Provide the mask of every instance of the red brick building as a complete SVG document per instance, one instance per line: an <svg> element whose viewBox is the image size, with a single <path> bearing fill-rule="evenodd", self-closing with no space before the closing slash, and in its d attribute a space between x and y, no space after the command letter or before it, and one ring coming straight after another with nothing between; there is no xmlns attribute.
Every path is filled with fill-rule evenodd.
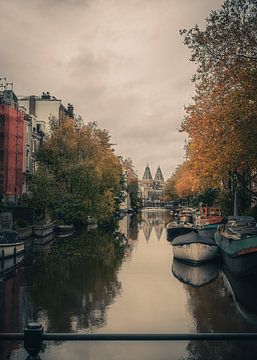
<svg viewBox="0 0 257 360"><path fill-rule="evenodd" d="M0 196L4 196L5 199L11 201L16 201L19 196L22 192L23 174L24 131L24 114L18 110L18 103L17 98L12 90L6 90L6 89L0 92Z"/></svg>

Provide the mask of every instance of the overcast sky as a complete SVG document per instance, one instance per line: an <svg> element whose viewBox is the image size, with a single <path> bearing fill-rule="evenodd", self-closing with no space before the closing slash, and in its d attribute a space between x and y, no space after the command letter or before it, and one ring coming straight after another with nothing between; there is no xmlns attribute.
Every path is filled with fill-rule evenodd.
<svg viewBox="0 0 257 360"><path fill-rule="evenodd" d="M177 165L183 161L185 135L178 132L179 126L184 114L184 105L188 104L195 92L191 80L195 67L189 60L190 52L182 42L179 30L183 28L190 28L197 24L203 27L205 19L212 9L220 8L223 0L0 0L1 23L0 76L8 77L8 81L14 82L14 90L17 95L39 95L44 91L48 91L66 104L70 102L74 104L76 113L81 114L85 121L97 121L102 128L108 129L116 146L116 153L125 157L131 157L141 178L146 163L150 165L153 176L159 163L166 178L171 175Z"/></svg>

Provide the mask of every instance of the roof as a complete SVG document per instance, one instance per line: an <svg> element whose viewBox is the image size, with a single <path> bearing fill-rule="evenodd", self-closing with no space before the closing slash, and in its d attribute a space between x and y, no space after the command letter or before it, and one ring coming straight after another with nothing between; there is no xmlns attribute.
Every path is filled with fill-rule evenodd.
<svg viewBox="0 0 257 360"><path fill-rule="evenodd" d="M151 180L153 179L152 176L149 166L147 165L144 172L143 179L144 180Z"/></svg>
<svg viewBox="0 0 257 360"><path fill-rule="evenodd" d="M156 181L164 181L164 179L160 166L158 166L154 179Z"/></svg>

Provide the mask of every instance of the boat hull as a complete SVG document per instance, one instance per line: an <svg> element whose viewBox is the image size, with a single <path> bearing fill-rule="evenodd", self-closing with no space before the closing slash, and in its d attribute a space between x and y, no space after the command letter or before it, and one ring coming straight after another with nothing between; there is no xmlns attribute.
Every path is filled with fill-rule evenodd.
<svg viewBox="0 0 257 360"><path fill-rule="evenodd" d="M22 241L23 242L19 242L7 244L0 244L0 257L3 258L7 258L11 257L16 256L19 254L23 253L25 249L24 242Z"/></svg>
<svg viewBox="0 0 257 360"><path fill-rule="evenodd" d="M37 225L33 225L33 233L35 236L44 237L49 235L54 232L54 224L52 223L48 223L50 224Z"/></svg>
<svg viewBox="0 0 257 360"><path fill-rule="evenodd" d="M221 249L222 251L230 256L234 257L238 256L241 252L247 253L256 252L257 250L257 236L243 238L238 240L235 240L231 238L228 238L222 235L220 231L215 232L215 240L217 244Z"/></svg>
<svg viewBox="0 0 257 360"><path fill-rule="evenodd" d="M222 257L224 262L232 273L241 276L249 275L257 270L257 236L246 236L236 240L232 238L227 237L223 235L222 230L218 229L215 234L215 241L220 249Z"/></svg>
<svg viewBox="0 0 257 360"><path fill-rule="evenodd" d="M217 255L218 251L218 249L216 245L211 245L203 243L197 242L195 243L186 244L178 245L173 245L173 253L175 258L188 262L193 263L203 263L208 261L212 259Z"/></svg>

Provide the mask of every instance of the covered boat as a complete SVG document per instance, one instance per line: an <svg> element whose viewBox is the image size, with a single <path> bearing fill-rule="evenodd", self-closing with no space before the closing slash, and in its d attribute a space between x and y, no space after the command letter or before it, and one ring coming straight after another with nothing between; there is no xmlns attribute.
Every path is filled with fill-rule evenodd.
<svg viewBox="0 0 257 360"><path fill-rule="evenodd" d="M225 262L231 271L239 275L246 275L257 269L257 230L256 223L253 217L249 216L229 216L226 224L219 226L215 234L215 240L221 251L222 256Z"/></svg>
<svg viewBox="0 0 257 360"><path fill-rule="evenodd" d="M216 262L211 262L199 265L200 266L194 266L184 263L177 259L173 259L172 273L176 278L184 283L189 284L196 287L204 286L212 281L217 277L218 273L218 266Z"/></svg>
<svg viewBox="0 0 257 360"><path fill-rule="evenodd" d="M19 239L19 233L13 230L4 229L0 229L0 256L1 258L5 258L15 256L22 253L25 249L24 242Z"/></svg>
<svg viewBox="0 0 257 360"><path fill-rule="evenodd" d="M212 259L216 256L218 252L218 248L213 239L208 233L201 234L201 233L191 231L190 233L176 237L172 242L174 257L184 261L196 264L206 262Z"/></svg>
<svg viewBox="0 0 257 360"><path fill-rule="evenodd" d="M174 238L178 236L192 232L194 229L193 224L189 223L186 223L178 221L173 221L169 223L168 224L166 228L167 234L167 240L169 241L173 241Z"/></svg>
<svg viewBox="0 0 257 360"><path fill-rule="evenodd" d="M247 216L229 216L227 223L219 226L215 234L215 240L221 251L224 261L231 271L239 275L246 275L257 269L257 230L256 223L253 217Z"/></svg>

